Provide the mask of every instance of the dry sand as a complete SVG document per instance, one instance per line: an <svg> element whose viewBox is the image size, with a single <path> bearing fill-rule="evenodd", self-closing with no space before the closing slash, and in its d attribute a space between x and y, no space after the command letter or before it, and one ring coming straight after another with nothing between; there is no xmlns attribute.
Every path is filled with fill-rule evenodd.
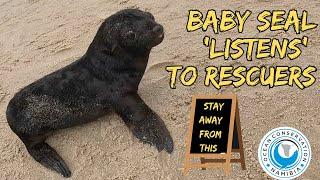
<svg viewBox="0 0 320 180"><path fill-rule="evenodd" d="M139 92L143 98L164 120L172 134L175 144L174 152L170 155L164 152L158 153L155 148L143 144L133 137L120 118L116 115L104 117L98 121L77 127L59 131L47 140L64 158L72 171L72 179L200 179L268 179L257 161L257 151L260 140L270 129L282 126L289 126L297 128L307 136L311 144L313 153L312 162L300 179L318 179L320 175L320 146L319 141L320 125L319 121L320 109L319 80L311 87L302 91L295 87L282 87L270 89L262 86L252 87L243 86L236 90L224 87L223 92L236 92L240 101L240 113L243 132L247 170L242 171L239 165L234 165L232 176L225 177L222 170L217 169L202 171L193 169L187 177L182 177L182 170L185 154L185 140L189 119L191 94L212 94L219 93L213 87L209 88L200 83L192 87L184 87L180 85L174 90L169 88L169 76L164 67L171 64L196 65L200 70L209 65L228 65L221 60L208 60L207 49L202 45L201 41L205 33L199 32L187 33L185 29L188 10L197 8L203 11L210 9L222 10L227 9L244 11L248 9L253 12L245 27L245 32L240 35L233 31L214 36L222 43L226 37L295 37L295 33L269 32L258 34L256 28L255 16L264 9L296 9L309 11L311 21L320 23L320 0L275 1L271 0L239 1L197 1L183 0L179 1L163 0L150 1L134 0L49 0L0 0L0 179L63 179L61 176L43 167L31 158L22 143L6 124L5 110L8 102L18 90L39 78L68 64L83 55L102 21L108 16L121 9L135 7L152 12L158 21L164 25L166 34L164 42L152 50L147 70L139 88ZM255 65L299 65L303 67L310 65L319 66L320 33L319 28L302 34L310 37L309 47L304 49L300 58L293 61L276 59L247 62L243 59L236 64ZM320 78L317 71L316 78Z"/></svg>

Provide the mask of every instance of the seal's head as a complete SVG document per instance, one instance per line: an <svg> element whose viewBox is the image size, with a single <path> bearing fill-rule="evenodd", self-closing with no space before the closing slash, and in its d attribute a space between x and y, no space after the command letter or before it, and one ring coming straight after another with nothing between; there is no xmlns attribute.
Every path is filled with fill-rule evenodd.
<svg viewBox="0 0 320 180"><path fill-rule="evenodd" d="M138 52L151 50L151 48L161 43L164 37L164 31L162 26L155 21L154 17L151 13L142 11L137 9L126 9L118 12L106 19L102 24L98 31L94 41L96 40L100 47L105 46L112 52L117 48L123 49L127 52Z"/></svg>

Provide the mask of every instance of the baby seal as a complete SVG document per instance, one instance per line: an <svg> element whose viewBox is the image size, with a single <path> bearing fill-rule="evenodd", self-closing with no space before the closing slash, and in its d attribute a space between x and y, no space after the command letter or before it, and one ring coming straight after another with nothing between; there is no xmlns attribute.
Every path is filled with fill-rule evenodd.
<svg viewBox="0 0 320 180"><path fill-rule="evenodd" d="M9 102L6 113L8 123L13 132L21 139L30 155L44 166L60 173L65 177L70 177L71 173L65 162L53 148L44 141L52 131L82 124L95 120L111 111L117 112L124 121L126 125L140 141L154 145L160 152L164 149L170 154L173 150L173 143L172 138L163 121L142 99L138 94L138 86L145 71L151 49L162 42L164 35L163 27L157 23L151 13L133 9L127 9L118 12L106 19L102 24L87 51L80 59L65 67L47 75L22 89Z"/></svg>

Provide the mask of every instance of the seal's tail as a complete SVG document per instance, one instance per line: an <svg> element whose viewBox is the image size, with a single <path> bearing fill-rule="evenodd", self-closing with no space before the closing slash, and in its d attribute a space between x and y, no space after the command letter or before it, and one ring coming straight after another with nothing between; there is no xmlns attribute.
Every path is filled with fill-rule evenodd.
<svg viewBox="0 0 320 180"><path fill-rule="evenodd" d="M41 142L39 143L30 145L26 145L28 151L33 158L40 163L46 167L55 171L61 174L65 177L70 177L71 175L71 173L68 167L64 161L55 150L46 143L45 142Z"/></svg>

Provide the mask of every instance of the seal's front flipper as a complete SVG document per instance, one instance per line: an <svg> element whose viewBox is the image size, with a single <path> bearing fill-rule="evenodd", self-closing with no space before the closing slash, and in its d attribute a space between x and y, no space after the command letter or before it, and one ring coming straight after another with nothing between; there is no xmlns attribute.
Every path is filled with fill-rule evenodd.
<svg viewBox="0 0 320 180"><path fill-rule="evenodd" d="M171 136L164 123L160 117L155 114L151 113L153 114L148 114L145 119L137 119L133 121L130 121L126 122L127 126L128 126L136 137L143 142L146 143L156 146L157 150L161 152L164 148L170 154L173 150L173 141ZM131 120L135 118L133 116Z"/></svg>
<svg viewBox="0 0 320 180"><path fill-rule="evenodd" d="M71 175L71 173L67 165L66 165L64 161L55 150L46 143L45 142L41 142L39 143L30 145L26 145L28 151L33 158L40 163L46 167L55 171L61 174L65 177L70 177Z"/></svg>
<svg viewBox="0 0 320 180"><path fill-rule="evenodd" d="M171 136L162 119L153 111L149 108L139 96L138 94L131 94L124 97L119 100L115 103L115 108L117 112L122 118L126 124L136 137L144 143L148 143L157 147L158 151L162 151L164 148L170 154L173 150L173 141Z"/></svg>

